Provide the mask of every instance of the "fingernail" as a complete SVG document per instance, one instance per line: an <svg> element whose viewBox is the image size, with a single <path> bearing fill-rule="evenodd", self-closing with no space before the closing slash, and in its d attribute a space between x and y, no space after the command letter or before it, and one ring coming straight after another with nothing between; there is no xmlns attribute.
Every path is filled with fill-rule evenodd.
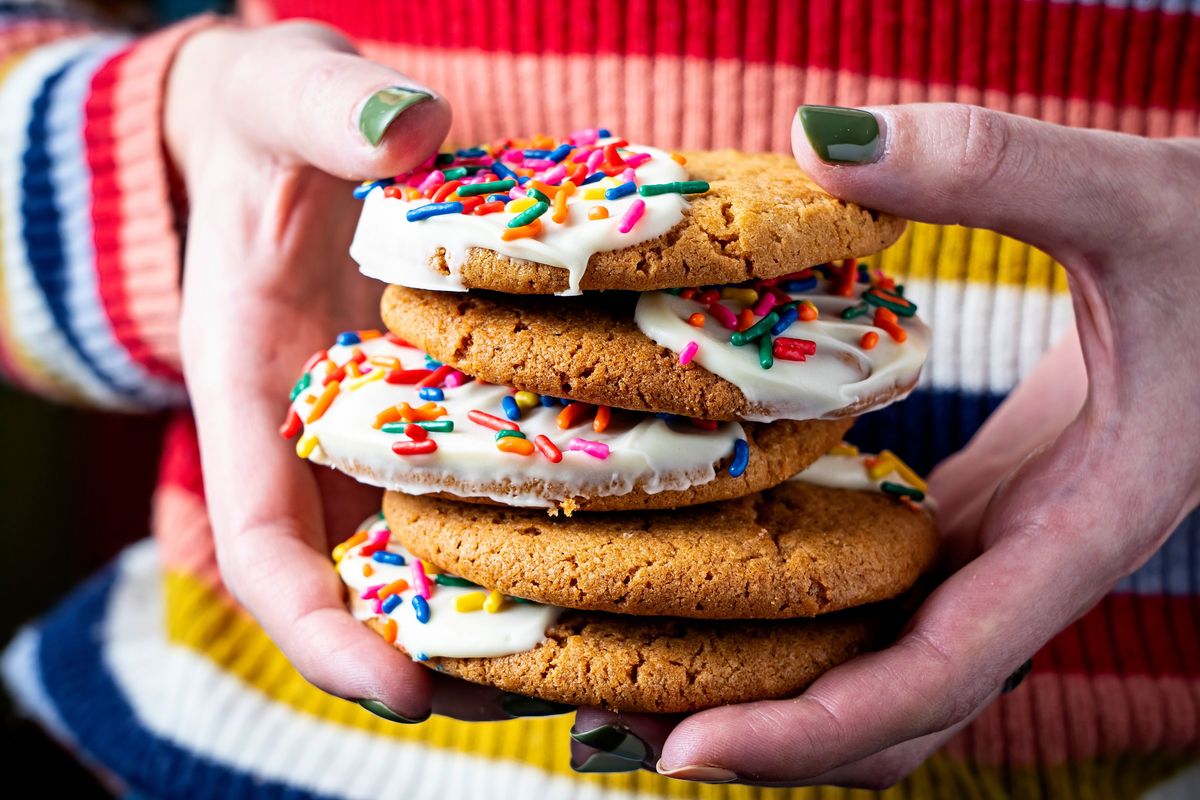
<svg viewBox="0 0 1200 800"><path fill-rule="evenodd" d="M359 114L359 128L365 139L373 146L378 146L390 125L406 110L424 101L432 99L433 95L423 90L395 86L382 89L370 96L364 104Z"/></svg>
<svg viewBox="0 0 1200 800"><path fill-rule="evenodd" d="M407 724L413 724L422 722L430 716L427 714L421 718L412 718L406 717L394 711L378 700L363 699L355 701L364 709L377 716L392 722Z"/></svg>
<svg viewBox="0 0 1200 800"><path fill-rule="evenodd" d="M616 757L640 763L646 759L650 752L648 745L628 728L613 724L607 724L584 732L571 731L570 736L577 742Z"/></svg>
<svg viewBox="0 0 1200 800"><path fill-rule="evenodd" d="M607 753L601 752L592 754L581 763L576 763L573 757L570 766L575 771L581 773L616 773L636 771L641 768L641 763Z"/></svg>
<svg viewBox="0 0 1200 800"><path fill-rule="evenodd" d="M864 164L874 161L879 154L881 140L878 119L869 112L858 109L832 106L804 105L798 108L798 116L807 137L816 154L825 162L833 164Z"/></svg>
<svg viewBox="0 0 1200 800"><path fill-rule="evenodd" d="M521 695L513 693L505 693L500 700L500 707L512 717L531 717L555 715L566 713L575 709L574 706Z"/></svg>
<svg viewBox="0 0 1200 800"><path fill-rule="evenodd" d="M687 765L674 769L666 769L660 760L656 766L656 771L663 776L683 780L708 783L728 783L737 779L736 773L723 768L701 765Z"/></svg>

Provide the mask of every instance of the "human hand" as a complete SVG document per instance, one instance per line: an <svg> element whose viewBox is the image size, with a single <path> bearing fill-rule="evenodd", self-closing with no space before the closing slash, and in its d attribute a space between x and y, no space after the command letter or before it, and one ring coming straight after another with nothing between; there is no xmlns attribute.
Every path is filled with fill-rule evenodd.
<svg viewBox="0 0 1200 800"><path fill-rule="evenodd" d="M407 76L359 57L343 37L317 25L288 23L252 31L220 26L195 34L180 51L169 78L165 124L168 150L186 184L189 206L181 331L184 369L198 426L208 504L222 579L306 678L331 694L367 701L381 715L419 721L433 711L471 718L503 717L496 692L439 679L392 648L346 612L342 586L329 562L329 548L380 507L379 492L299 459L276 433L289 389L309 354L327 345L339 331L370 326L378 317L379 284L361 277L346 254L361 205L351 196L352 180L396 174L411 169L436 150L449 128L448 104ZM389 87L407 87L377 102L367 100Z"/></svg>
<svg viewBox="0 0 1200 800"><path fill-rule="evenodd" d="M1026 241L1049 253L1068 269L1079 337L1057 348L1029 385L1020 386L963 453L947 461L930 479L955 572L920 606L903 635L888 649L856 659L827 673L798 698L711 709L680 720L580 711L574 730L587 733L615 726L604 741L665 774L690 780L887 787L905 776L982 710L1017 666L1151 556L1200 498L1200 450L1180 443L1200 442L1200 374L1191 368L1190 346L1200 332L1200 273L1196 260L1200 247L1200 140L1152 140L1112 133L1076 130L966 106L916 105L874 108L871 114L849 110L803 110L792 131L796 158L818 183L839 197L922 221L987 228ZM597 755L576 745L578 760ZM1077 354L1086 367L1086 397Z"/></svg>

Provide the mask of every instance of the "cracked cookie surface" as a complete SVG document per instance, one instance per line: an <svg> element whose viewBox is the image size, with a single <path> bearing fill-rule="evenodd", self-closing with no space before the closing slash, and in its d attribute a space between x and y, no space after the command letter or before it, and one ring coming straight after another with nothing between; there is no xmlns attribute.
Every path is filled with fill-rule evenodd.
<svg viewBox="0 0 1200 800"><path fill-rule="evenodd" d="M789 481L773 489L736 500L670 511L590 514L551 518L543 512L473 506L388 492L383 509L393 535L411 551L444 570L505 594L574 609L706 619L781 619L813 616L896 597L911 587L933 560L937 538L931 515L887 495Z"/></svg>

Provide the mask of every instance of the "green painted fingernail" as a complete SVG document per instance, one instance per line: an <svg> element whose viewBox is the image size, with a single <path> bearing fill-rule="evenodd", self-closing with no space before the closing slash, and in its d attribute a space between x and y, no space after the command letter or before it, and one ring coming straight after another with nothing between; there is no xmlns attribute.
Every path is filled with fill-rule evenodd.
<svg viewBox="0 0 1200 800"><path fill-rule="evenodd" d="M805 105L798 108L798 115L807 137L816 154L825 162L835 164L865 164L873 161L879 156L881 139L878 122L875 116L869 112L858 109L832 106Z"/></svg>
<svg viewBox="0 0 1200 800"><path fill-rule="evenodd" d="M582 732L571 731L570 735L577 742L616 757L639 763L645 760L649 754L649 748L645 742L625 727L611 724L606 724L591 730Z"/></svg>
<svg viewBox="0 0 1200 800"><path fill-rule="evenodd" d="M571 765L573 770L579 773L618 773L635 771L641 768L641 763L607 753L599 752L592 754L581 763L575 763L573 759Z"/></svg>
<svg viewBox="0 0 1200 800"><path fill-rule="evenodd" d="M359 116L359 127L364 138L374 146L378 146L390 125L406 110L424 101L432 99L433 95L426 91L396 86L379 90L369 97L361 109Z"/></svg>
<svg viewBox="0 0 1200 800"><path fill-rule="evenodd" d="M406 724L413 724L421 722L428 718L428 714L422 718L412 718L406 717L392 710L383 703L377 700L364 699L355 701L364 709L377 716L392 722Z"/></svg>
<svg viewBox="0 0 1200 800"><path fill-rule="evenodd" d="M505 712L514 717L526 717L545 716L562 714L574 710L575 706L525 696L513 693L505 693L500 700L500 706Z"/></svg>

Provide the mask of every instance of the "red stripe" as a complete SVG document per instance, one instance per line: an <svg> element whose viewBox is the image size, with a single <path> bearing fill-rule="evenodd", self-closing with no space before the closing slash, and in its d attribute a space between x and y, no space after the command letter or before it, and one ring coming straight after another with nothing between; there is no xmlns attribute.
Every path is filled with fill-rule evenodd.
<svg viewBox="0 0 1200 800"><path fill-rule="evenodd" d="M202 470L195 424L190 414L182 412L172 417L165 431L158 482L159 488L169 487L182 490L202 501L204 493ZM171 534L156 531L157 534Z"/></svg>

